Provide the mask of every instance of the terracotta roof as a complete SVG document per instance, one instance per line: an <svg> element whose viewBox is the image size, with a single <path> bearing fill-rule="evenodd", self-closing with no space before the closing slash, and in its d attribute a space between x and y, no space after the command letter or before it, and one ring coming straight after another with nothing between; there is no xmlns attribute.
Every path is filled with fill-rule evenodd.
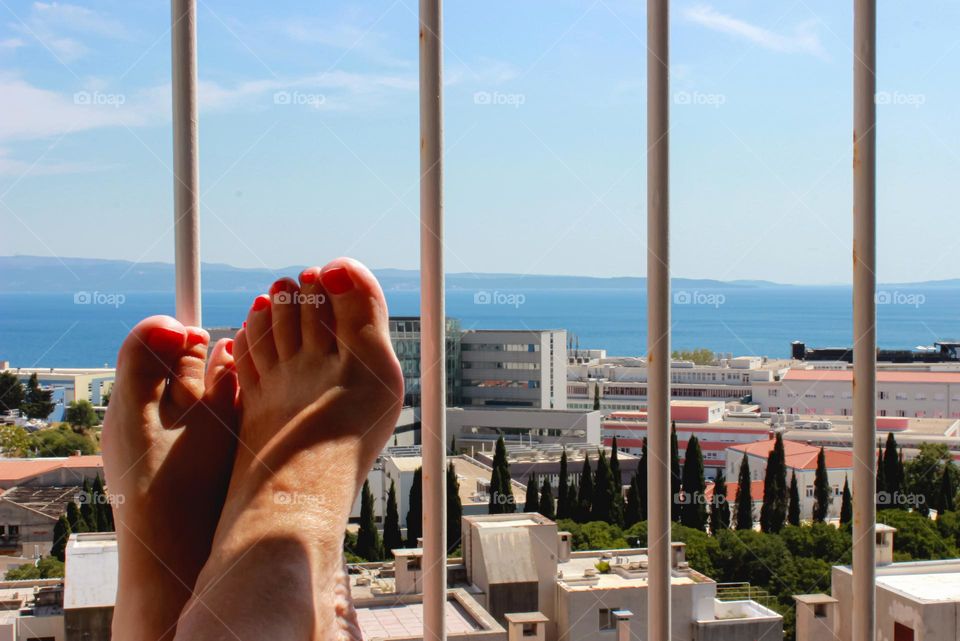
<svg viewBox="0 0 960 641"><path fill-rule="evenodd" d="M876 375L878 382L901 383L932 383L937 384L960 383L960 372L913 371L893 370L879 370ZM792 381L800 381L851 382L853 374L851 370L834 370L802 369L792 368L783 376L783 380Z"/></svg>
<svg viewBox="0 0 960 641"><path fill-rule="evenodd" d="M47 472L62 468L71 469L91 467L103 467L102 456L98 455L90 455L86 456L78 456L51 458L17 459L0 459L0 483L18 482Z"/></svg>
<svg viewBox="0 0 960 641"><path fill-rule="evenodd" d="M787 467L797 469L816 469L818 456L820 448L801 442L789 440L784 440L784 446L785 460ZM825 449L825 461L828 469L840 468L841 469L852 468L853 451L842 449ZM735 445L727 448L766 459L774 447L775 439L767 439L751 443Z"/></svg>
<svg viewBox="0 0 960 641"><path fill-rule="evenodd" d="M761 501L764 493L764 480L751 481L751 498L753 502ZM737 492L739 487L739 483L727 483L726 487L727 501L732 504L735 503ZM711 482L706 485L704 494L707 501L711 501L713 497L715 484Z"/></svg>

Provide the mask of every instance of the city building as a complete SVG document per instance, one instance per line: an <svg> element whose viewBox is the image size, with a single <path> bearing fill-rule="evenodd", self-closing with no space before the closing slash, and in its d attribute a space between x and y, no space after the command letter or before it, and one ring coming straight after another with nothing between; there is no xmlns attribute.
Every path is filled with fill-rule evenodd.
<svg viewBox="0 0 960 641"><path fill-rule="evenodd" d="M65 513L68 504L76 501L81 491L81 485L63 487L16 487L6 490L0 498L0 554L5 555L41 557L49 554L52 547L54 536L54 528L60 516Z"/></svg>
<svg viewBox="0 0 960 641"><path fill-rule="evenodd" d="M461 392L463 406L507 406L549 409L567 409L567 350L565 330L466 330L461 335Z"/></svg>
<svg viewBox="0 0 960 641"><path fill-rule="evenodd" d="M62 579L35 579L30 580L0 581L0 641L66 641L63 612L64 585Z"/></svg>
<svg viewBox="0 0 960 641"><path fill-rule="evenodd" d="M389 318L390 338L402 369L405 386L404 406L420 407L420 332L421 322L419 317L411 316ZM460 403L460 370L461 348L460 344L461 334L459 320L448 318L446 322L446 373L447 405L456 405Z"/></svg>
<svg viewBox="0 0 960 641"><path fill-rule="evenodd" d="M568 484L573 487L578 487L584 459L588 455L591 460L591 469L595 471L599 455L600 446L592 444L575 444L567 446L553 445L542 446L508 445L506 449L511 478L525 488L531 474L536 478L538 488L546 479L550 484L556 497L556 491L559 486L559 476L561 455L566 451L568 463ZM620 451L618 457L621 473L621 485L628 485L639 466L640 461L639 457ZM488 466L492 465L495 450L488 449L474 453L474 457L480 462ZM611 454L610 448L605 448L605 453L609 460Z"/></svg>
<svg viewBox="0 0 960 641"><path fill-rule="evenodd" d="M791 368L778 380L753 382L752 401L765 411L775 412L781 409L790 414L851 415L853 410L852 370L845 365L843 369L823 369L812 366ZM877 372L877 414L881 417L944 418L960 418L960 370L940 371L930 367L897 369L879 368Z"/></svg>
<svg viewBox="0 0 960 641"><path fill-rule="evenodd" d="M480 407L471 406L446 409L447 437L455 442L458 450L468 452L490 448L501 435L507 443L528 444L588 444L599 445L601 436L601 413L589 410L519 408L497 407Z"/></svg>
<svg viewBox="0 0 960 641"><path fill-rule="evenodd" d="M960 638L960 559L925 561L893 562L895 528L881 524L876 525L876 638L892 641L954 641ZM846 566L833 566L831 576L831 594L796 595L796 641L852 641L852 622L849 614L853 609L853 568Z"/></svg>
<svg viewBox="0 0 960 641"><path fill-rule="evenodd" d="M647 614L647 549L572 551L572 535L558 530L556 523L536 513L467 516L463 518L463 558L448 565L448 602L460 605L446 609L451 638L556 641L587 639L625 640L645 635ZM672 638L677 640L720 641L782 637L782 617L752 600L720 601L714 580L690 568L685 559L685 544L674 542L672 557ZM420 640L424 636L419 611L422 570L422 549L394 550L394 563L360 565L351 569L351 586L364 639Z"/></svg>
<svg viewBox="0 0 960 641"><path fill-rule="evenodd" d="M0 366L0 370L15 374L25 386L33 374L37 374L39 386L44 389L52 392L51 401L55 403L54 411L45 419L49 422L62 421L66 407L73 401L85 400L97 407L104 406L104 396L110 392L115 378L115 368L29 368L11 367L5 360Z"/></svg>
<svg viewBox="0 0 960 641"><path fill-rule="evenodd" d="M66 549L63 608L66 641L110 641L112 620L117 591L118 571L118 551L115 532L71 534Z"/></svg>
<svg viewBox="0 0 960 641"><path fill-rule="evenodd" d="M802 443L784 440L784 448L787 483L791 483L791 476L795 474L799 487L801 519L811 520L814 503L814 482L820 448ZM740 466L744 457L748 458L752 481L764 481L768 457L775 444L774 438L762 441L729 447L727 451L725 475L727 482L727 499L735 499ZM828 480L831 487L832 500L828 510L828 519L839 519L842 492L845 481L849 481L850 488L853 493L853 455L852 450L824 449ZM757 495L755 486L751 485L751 495L752 499L763 498L762 484Z"/></svg>
<svg viewBox="0 0 960 641"><path fill-rule="evenodd" d="M716 364L701 365L688 361L672 361L671 366L671 398L681 400L688 399L741 402L749 401L754 383L774 381L789 368L789 361L767 359L763 357L745 356L719 358ZM605 414L616 411L638 411L646 409L648 373L646 359L638 357L604 357L568 366L567 407L574 409L590 409L594 407L595 396L599 393L600 410Z"/></svg>

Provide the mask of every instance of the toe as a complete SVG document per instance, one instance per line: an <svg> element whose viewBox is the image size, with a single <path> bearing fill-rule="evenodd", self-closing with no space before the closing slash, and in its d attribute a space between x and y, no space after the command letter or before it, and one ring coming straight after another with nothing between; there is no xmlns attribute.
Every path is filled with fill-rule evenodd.
<svg viewBox="0 0 960 641"><path fill-rule="evenodd" d="M362 264L352 259L340 258L327 265L321 273L320 280L328 294L333 312L337 346L343 359L358 359L372 367L384 366L386 360L396 361L389 338L387 306L382 291L373 274Z"/></svg>
<svg viewBox="0 0 960 641"><path fill-rule="evenodd" d="M237 372L239 384L241 389L251 391L258 385L259 379L259 374L252 358L248 343L247 328L241 328L237 333L232 344L232 354ZM230 344L227 345L229 351Z"/></svg>
<svg viewBox="0 0 960 641"><path fill-rule="evenodd" d="M300 309L302 301L302 296L297 282L289 278L283 278L275 282L270 288L272 323L272 329L279 361L287 360L298 352L301 344L300 329Z"/></svg>
<svg viewBox="0 0 960 641"><path fill-rule="evenodd" d="M272 324L273 311L270 297L261 294L255 298L248 314L246 330L247 347L259 374L265 374L275 366L279 359L273 333Z"/></svg>
<svg viewBox="0 0 960 641"><path fill-rule="evenodd" d="M205 377L205 394L208 406L219 415L226 415L235 405L239 386L236 366L232 352L233 339L221 339L213 348L208 359Z"/></svg>
<svg viewBox="0 0 960 641"><path fill-rule="evenodd" d="M334 318L329 296L320 281L321 268L317 267L312 267L303 271L300 275L301 290L304 302L301 306L300 314L301 322L301 334L304 347L316 352L329 353L336 349L336 341L334 331Z"/></svg>

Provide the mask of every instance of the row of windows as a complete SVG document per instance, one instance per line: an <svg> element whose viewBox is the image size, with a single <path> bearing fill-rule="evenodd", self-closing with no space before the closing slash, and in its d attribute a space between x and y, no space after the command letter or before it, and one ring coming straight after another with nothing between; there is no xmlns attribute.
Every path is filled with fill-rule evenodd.
<svg viewBox="0 0 960 641"><path fill-rule="evenodd" d="M482 343L478 344L472 343L463 343L461 347L463 351L478 351L509 352L539 352L540 348L539 344L494 344Z"/></svg>
<svg viewBox="0 0 960 641"><path fill-rule="evenodd" d="M506 362L492 361L488 362L482 361L479 362L467 361L462 364L462 369L496 369L519 370L541 370L540 363L526 362Z"/></svg>
<svg viewBox="0 0 960 641"><path fill-rule="evenodd" d="M540 381L511 381L495 379L489 380L462 380L463 387L490 388L498 388L496 389L509 388L540 389Z"/></svg>

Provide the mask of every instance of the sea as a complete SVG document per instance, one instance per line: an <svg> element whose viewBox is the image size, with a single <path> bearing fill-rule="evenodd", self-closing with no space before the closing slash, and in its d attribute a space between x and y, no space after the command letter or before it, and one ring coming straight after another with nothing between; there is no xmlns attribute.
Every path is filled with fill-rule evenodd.
<svg viewBox="0 0 960 641"><path fill-rule="evenodd" d="M673 291L672 311L672 349L707 348L720 353L782 357L789 355L791 341L800 340L813 347L852 345L852 293L849 286L762 286ZM125 335L140 319L155 314L174 314L173 293L131 293L124 295L89 292L84 298L70 293L0 293L0 359L16 367L96 367L116 365L116 351ZM642 355L646 348L646 292L640 289L546 290L448 291L446 299L448 317L458 319L463 329L565 329L579 347L606 349L609 355ZM908 288L878 290L878 344L885 348L911 348L960 337L960 287ZM207 292L203 298L203 321L205 327L238 326L245 319L253 294L237 292ZM419 294L415 291L389 291L387 297L391 315L419 315Z"/></svg>

